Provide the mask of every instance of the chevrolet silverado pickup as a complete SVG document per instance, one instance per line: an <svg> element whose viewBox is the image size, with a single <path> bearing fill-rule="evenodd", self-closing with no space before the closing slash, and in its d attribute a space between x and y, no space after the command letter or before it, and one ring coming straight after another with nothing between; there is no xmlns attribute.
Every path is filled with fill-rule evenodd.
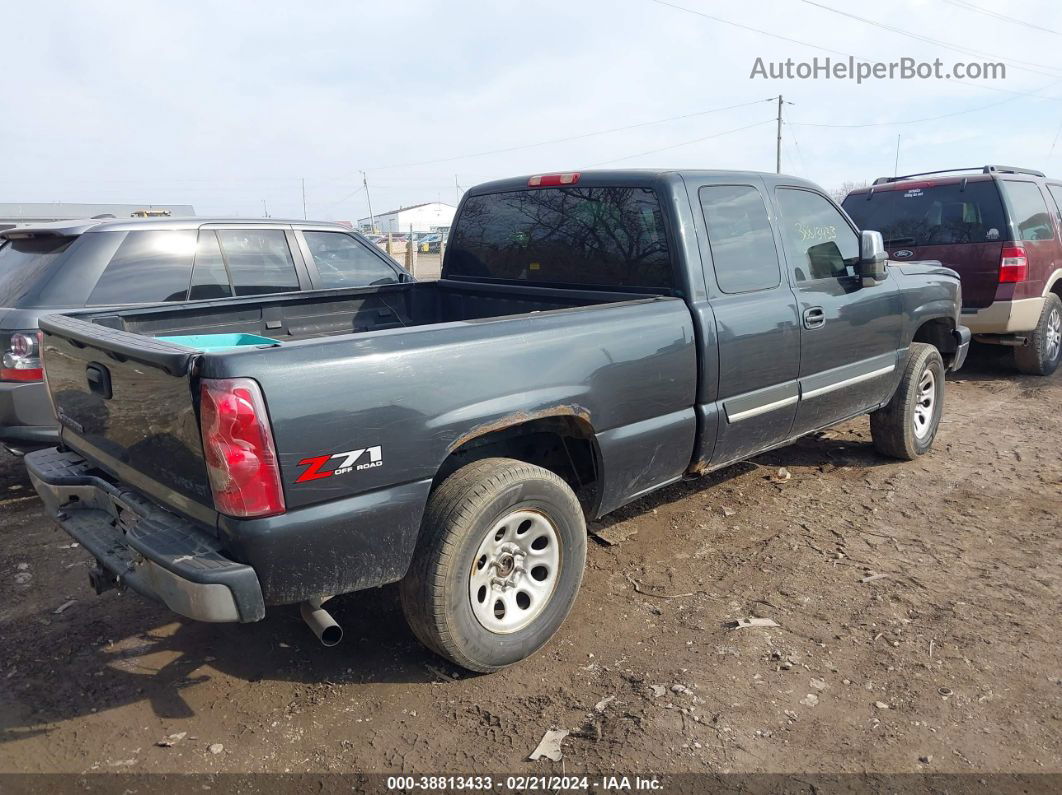
<svg viewBox="0 0 1062 795"><path fill-rule="evenodd" d="M469 190L459 206L439 280L42 317L42 362L60 430L60 446L25 456L30 475L50 514L99 562L89 578L98 591L129 587L194 620L256 622L273 606L296 604L323 643L335 644L343 632L321 603L334 596L398 581L403 609L414 634L435 652L473 671L492 671L525 658L549 640L571 610L581 582L586 552L586 522L680 479L694 477L868 412L874 445L885 455L910 460L929 450L942 419L945 371L961 367L968 345L957 275L935 262L889 263L879 233L857 230L846 214L813 183L782 175L719 171L597 171L494 181Z"/></svg>

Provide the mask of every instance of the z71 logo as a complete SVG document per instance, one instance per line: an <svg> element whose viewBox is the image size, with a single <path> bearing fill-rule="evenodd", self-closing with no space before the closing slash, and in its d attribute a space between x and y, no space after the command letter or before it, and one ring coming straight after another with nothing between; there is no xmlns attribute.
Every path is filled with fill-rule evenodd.
<svg viewBox="0 0 1062 795"><path fill-rule="evenodd" d="M330 455L306 458L298 462L298 466L307 467L297 479L295 483L300 483L382 466L382 446L375 446ZM325 465L334 460L339 460L339 464L332 469L324 470ZM368 460L357 463L367 454Z"/></svg>

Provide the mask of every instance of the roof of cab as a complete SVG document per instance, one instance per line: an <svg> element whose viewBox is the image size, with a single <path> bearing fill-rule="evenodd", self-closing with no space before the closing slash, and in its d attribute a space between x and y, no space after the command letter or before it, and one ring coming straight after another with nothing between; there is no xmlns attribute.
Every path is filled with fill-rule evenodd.
<svg viewBox="0 0 1062 795"><path fill-rule="evenodd" d="M542 189L529 186L531 177L558 174L579 174L577 183L550 187L575 187L588 184L595 186L649 185L683 177L698 178L724 178L737 180L764 179L770 182L818 188L810 181L796 176L746 170L668 169L607 169L603 170L565 171L554 171L490 181L474 186L467 192L472 195L526 189Z"/></svg>
<svg viewBox="0 0 1062 795"><path fill-rule="evenodd" d="M11 239L34 237L75 237L91 231L128 231L158 229L173 230L186 230L197 229L205 225L264 226L288 226L302 228L312 227L317 228L325 227L350 232L350 228L334 222L310 221L299 219L203 217L158 217L154 218L117 218L82 219L23 224L0 232L0 238Z"/></svg>

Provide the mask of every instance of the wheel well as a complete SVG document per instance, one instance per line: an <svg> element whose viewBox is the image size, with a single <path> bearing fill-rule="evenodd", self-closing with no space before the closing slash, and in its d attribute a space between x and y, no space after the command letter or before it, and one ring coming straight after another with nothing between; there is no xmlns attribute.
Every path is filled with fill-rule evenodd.
<svg viewBox="0 0 1062 795"><path fill-rule="evenodd" d="M954 355L957 349L957 342L953 334L956 324L949 318L937 318L924 322L915 333L912 341L930 344L937 348L946 362Z"/></svg>
<svg viewBox="0 0 1062 795"><path fill-rule="evenodd" d="M470 439L451 451L437 472L432 485L433 490L454 471L471 462L490 457L507 457L540 466L553 472L565 480L577 495L588 517L594 513L600 497L599 458L592 428L582 418L570 416L551 416L524 422L488 432Z"/></svg>
<svg viewBox="0 0 1062 795"><path fill-rule="evenodd" d="M1050 292L1056 295L1062 300L1062 277L1053 284Z"/></svg>

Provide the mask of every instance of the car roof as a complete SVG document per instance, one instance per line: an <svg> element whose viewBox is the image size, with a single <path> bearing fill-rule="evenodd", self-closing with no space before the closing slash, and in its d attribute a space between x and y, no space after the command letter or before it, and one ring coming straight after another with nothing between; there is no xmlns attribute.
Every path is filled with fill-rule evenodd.
<svg viewBox="0 0 1062 795"><path fill-rule="evenodd" d="M744 170L673 169L617 169L557 171L543 172L549 174L579 173L579 182L569 186L562 185L554 187L603 186L610 185L621 186L625 184L645 186L678 177L703 178L723 178L741 180L765 179L770 184L782 184L808 187L820 190L817 185L808 180L790 175ZM468 190L471 195L526 189L530 187L528 182L532 175L502 179L479 184Z"/></svg>
<svg viewBox="0 0 1062 795"><path fill-rule="evenodd" d="M32 237L75 237L89 232L150 230L154 229L173 230L194 230L206 225L219 225L243 227L257 227L261 226L307 228L325 228L338 231L354 232L348 227L340 223L297 219L208 217L182 217L77 219L49 222L23 224L0 232L0 238L9 239Z"/></svg>

